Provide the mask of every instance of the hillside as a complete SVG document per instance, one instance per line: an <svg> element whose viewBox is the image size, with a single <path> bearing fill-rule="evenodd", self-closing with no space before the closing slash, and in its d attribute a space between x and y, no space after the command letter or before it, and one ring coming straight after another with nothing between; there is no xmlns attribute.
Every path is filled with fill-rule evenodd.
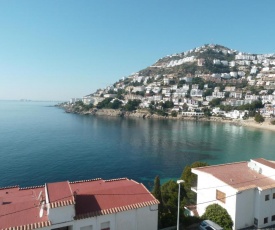
<svg viewBox="0 0 275 230"><path fill-rule="evenodd" d="M218 112L213 109L217 106L220 110L219 114L224 116L235 117L225 113L235 109L243 111L250 107L255 111L250 115L254 115L264 105L275 104L275 54L248 54L219 45L206 45L181 53L169 55L160 59L148 67L118 81L104 89L99 89L95 92L82 98L82 103L81 107L77 107L79 111L88 110L95 107L98 109L106 108L113 109L121 109L127 111L131 111L139 109L146 109L152 114L156 113L165 116L169 114L187 116L195 116L199 115L196 113L212 115ZM275 113L273 110L268 110L268 116ZM78 101L77 99L72 99L71 103ZM240 113L237 117L244 117Z"/></svg>

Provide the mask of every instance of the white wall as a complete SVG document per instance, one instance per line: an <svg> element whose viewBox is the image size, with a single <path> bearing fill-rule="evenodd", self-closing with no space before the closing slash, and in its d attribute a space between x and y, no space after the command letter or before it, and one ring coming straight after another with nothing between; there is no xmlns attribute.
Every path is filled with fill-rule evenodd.
<svg viewBox="0 0 275 230"><path fill-rule="evenodd" d="M233 219L235 226L234 224L235 229L245 228L246 227L253 226L254 222L255 212L255 200L258 190L256 189L252 189L244 191L243 191L239 193L236 197L236 211L235 220Z"/></svg>
<svg viewBox="0 0 275 230"><path fill-rule="evenodd" d="M235 224L236 212L235 214L236 206L236 195L237 191L223 182L212 176L208 174L201 172L196 171L195 173L198 174L197 191L197 209L198 213L200 216L204 214L206 208L210 205L215 203L226 209ZM221 202L223 201L216 200L216 191L217 189L222 192L225 193L226 199L225 203Z"/></svg>
<svg viewBox="0 0 275 230"><path fill-rule="evenodd" d="M61 207L55 208L53 208L49 209L49 213L48 217L52 224L62 223L65 222L72 221L75 215L75 212L74 205L70 205Z"/></svg>
<svg viewBox="0 0 275 230"><path fill-rule="evenodd" d="M49 230L53 229L67 226L71 226L69 230L79 230L84 227L89 227L93 230L101 230L101 224L105 222L110 222L110 229L115 230L157 230L158 224L158 205L154 205L146 207L120 212L108 215L104 215L90 218L79 220L74 220L70 221L68 220L62 223L61 220L65 214L62 214L63 211L68 214L67 210L62 210L57 208L55 211L61 211L61 213L55 213L54 221L50 227L42 228L44 230Z"/></svg>

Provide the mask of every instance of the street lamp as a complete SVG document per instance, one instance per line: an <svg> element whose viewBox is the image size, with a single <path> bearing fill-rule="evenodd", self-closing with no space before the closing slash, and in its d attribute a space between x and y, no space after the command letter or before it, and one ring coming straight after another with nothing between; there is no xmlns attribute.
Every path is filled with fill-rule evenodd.
<svg viewBox="0 0 275 230"><path fill-rule="evenodd" d="M179 220L180 206L180 184L185 182L183 181L185 180L177 180L177 184L179 185L178 196L178 206L177 221L177 230L179 230Z"/></svg>

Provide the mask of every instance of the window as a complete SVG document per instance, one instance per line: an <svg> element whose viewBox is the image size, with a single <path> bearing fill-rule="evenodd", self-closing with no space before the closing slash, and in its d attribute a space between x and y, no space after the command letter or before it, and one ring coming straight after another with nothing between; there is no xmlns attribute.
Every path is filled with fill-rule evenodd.
<svg viewBox="0 0 275 230"><path fill-rule="evenodd" d="M273 193L273 199L275 199L275 193Z"/></svg>
<svg viewBox="0 0 275 230"><path fill-rule="evenodd" d="M226 202L226 194L218 190L216 190L216 199L219 200L224 203Z"/></svg>
<svg viewBox="0 0 275 230"><path fill-rule="evenodd" d="M256 218L254 218L254 226L258 227L258 219Z"/></svg>
<svg viewBox="0 0 275 230"><path fill-rule="evenodd" d="M105 222L101 223L101 230L110 230L110 222L108 221L109 222Z"/></svg>
<svg viewBox="0 0 275 230"><path fill-rule="evenodd" d="M275 215L272 215L272 221L275 221Z"/></svg>
<svg viewBox="0 0 275 230"><path fill-rule="evenodd" d="M265 201L268 201L269 199L269 195L265 195Z"/></svg>
<svg viewBox="0 0 275 230"><path fill-rule="evenodd" d="M93 230L93 226L91 225L83 227L81 227L80 230Z"/></svg>
<svg viewBox="0 0 275 230"><path fill-rule="evenodd" d="M264 224L268 223L268 217L265 217L264 220Z"/></svg>

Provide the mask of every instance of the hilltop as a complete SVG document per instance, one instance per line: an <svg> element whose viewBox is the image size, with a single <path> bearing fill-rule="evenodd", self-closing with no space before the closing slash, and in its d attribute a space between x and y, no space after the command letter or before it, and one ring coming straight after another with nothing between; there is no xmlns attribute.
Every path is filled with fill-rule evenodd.
<svg viewBox="0 0 275 230"><path fill-rule="evenodd" d="M158 60L148 67L121 79L112 85L108 86L104 89L99 89L95 92L80 99L71 99L70 103L65 106L71 112L96 114L99 109L120 109L119 113L115 113L116 116L124 116L125 112L140 111L148 117L155 114L159 116L188 117L218 116L232 119L252 117L258 112L264 116L269 117L274 114L275 95L274 91L275 87L275 54L254 54L246 53L231 49L221 45L209 44L180 53L169 55Z"/></svg>

